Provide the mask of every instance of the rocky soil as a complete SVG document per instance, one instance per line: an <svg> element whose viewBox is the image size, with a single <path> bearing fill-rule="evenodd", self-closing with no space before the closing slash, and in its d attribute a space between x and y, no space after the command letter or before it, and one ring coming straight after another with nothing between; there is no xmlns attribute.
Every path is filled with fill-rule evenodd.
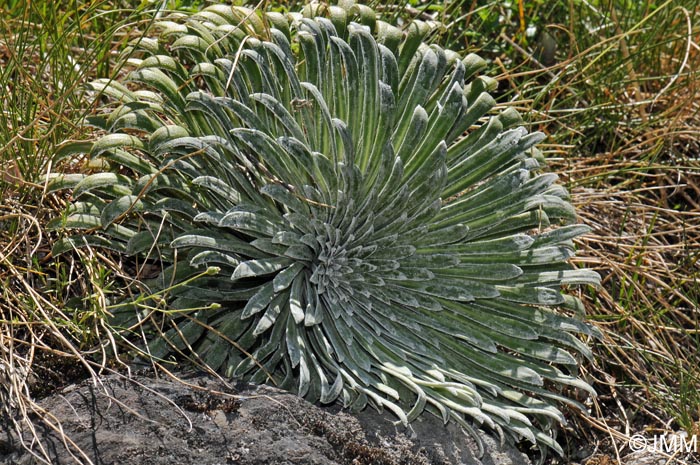
<svg viewBox="0 0 700 465"><path fill-rule="evenodd" d="M91 464L158 465L173 464L222 465L304 464L315 465L454 465L458 464L499 465L526 465L530 463L524 454L507 445L502 447L491 437L484 435L485 454L479 459L475 442L454 425L443 426L441 421L429 415L415 421L409 430L393 424L391 416L368 410L352 415L335 407L317 407L293 395L265 386L233 386L203 374L179 375L185 383L162 377L134 376L130 379L116 375L105 376L97 386L92 380L70 386L43 399L39 403L61 421L65 436L37 424L40 443L30 444L30 434L21 439L35 454L44 449L52 464ZM19 438L0 424L0 464L24 465L42 463L23 447ZM75 444L67 447L66 436Z"/></svg>

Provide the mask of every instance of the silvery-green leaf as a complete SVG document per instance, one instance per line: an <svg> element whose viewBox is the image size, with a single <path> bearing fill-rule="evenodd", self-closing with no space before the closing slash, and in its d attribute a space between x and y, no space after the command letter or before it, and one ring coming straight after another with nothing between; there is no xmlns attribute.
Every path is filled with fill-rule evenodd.
<svg viewBox="0 0 700 465"><path fill-rule="evenodd" d="M552 305L557 305L563 303L564 299L560 291L545 287L536 287L520 286L514 287L496 286L503 299L510 300L516 302L529 304Z"/></svg>
<svg viewBox="0 0 700 465"><path fill-rule="evenodd" d="M65 189L74 188L78 183L84 179L87 175L76 173L61 174L57 174L53 173L49 179L47 186L47 193L50 193Z"/></svg>
<svg viewBox="0 0 700 465"><path fill-rule="evenodd" d="M213 264L213 263L226 265L228 266L235 267L241 262L237 258L230 254L228 254L214 250L206 250L197 254L190 259L190 265L194 267L205 264Z"/></svg>
<svg viewBox="0 0 700 465"><path fill-rule="evenodd" d="M125 176L112 173L95 173L87 176L77 183L74 188L74 196L79 196L80 194L94 190L100 190L110 195L118 196L129 195L131 192L131 180Z"/></svg>
<svg viewBox="0 0 700 465"><path fill-rule="evenodd" d="M271 237L279 230L277 226L260 215L251 212L239 211L234 211L228 213L221 218L219 225L223 227L228 227L243 231L256 233L267 237Z"/></svg>
<svg viewBox="0 0 700 465"><path fill-rule="evenodd" d="M243 278L261 276L272 274L292 264L291 260L287 258L272 258L268 259L250 260L239 263L232 276L234 280Z"/></svg>
<svg viewBox="0 0 700 465"><path fill-rule="evenodd" d="M247 319L266 308L274 298L274 292L271 282L261 288L252 298L250 298L245 306L241 315L241 319Z"/></svg>
<svg viewBox="0 0 700 465"><path fill-rule="evenodd" d="M113 222L126 215L132 212L137 212L143 209L143 203L137 196L127 195L114 200L102 211L101 216L102 227L106 228L112 224Z"/></svg>
<svg viewBox="0 0 700 465"><path fill-rule="evenodd" d="M99 236L83 235L73 235L73 236L60 239L53 246L51 252L55 257L65 253L82 247L91 248L101 248L115 251L116 252L124 252L125 248L122 243L111 241Z"/></svg>
<svg viewBox="0 0 700 465"><path fill-rule="evenodd" d="M171 242L170 246L174 248L196 247L205 248L249 255L257 253L256 249L245 242L235 237L231 236L224 239L220 237L215 237L199 234L185 234L176 238Z"/></svg>
<svg viewBox="0 0 700 465"><path fill-rule="evenodd" d="M263 333L273 326L278 317L282 311L282 308L286 299L284 293L276 296L268 306L266 311L259 320L253 332L253 336L257 336Z"/></svg>
<svg viewBox="0 0 700 465"><path fill-rule="evenodd" d="M304 268L303 264L297 263L293 264L276 275L273 281L273 288L275 292L280 292L286 289L291 285L293 281L297 276Z"/></svg>

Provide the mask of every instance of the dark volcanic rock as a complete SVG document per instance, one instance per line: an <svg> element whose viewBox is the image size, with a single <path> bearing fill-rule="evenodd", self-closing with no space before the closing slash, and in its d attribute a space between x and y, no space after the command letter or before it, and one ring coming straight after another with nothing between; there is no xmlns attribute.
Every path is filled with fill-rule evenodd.
<svg viewBox="0 0 700 465"><path fill-rule="evenodd" d="M183 464L210 465L220 464L261 465L269 464L350 465L427 465L448 464L521 465L529 463L524 455L513 449L502 450L493 439L485 435L486 453L480 461L475 457L477 448L471 439L453 425L443 426L439 420L428 415L414 422L409 431L393 425L391 417L368 409L355 416L335 408L319 408L293 395L265 386L232 386L205 375L192 375L182 378L187 384L167 379L138 376L128 379L111 374L96 385L90 380L43 399L39 403L61 421L65 436L82 449L82 453L74 447L67 447L63 437L37 422L39 436L52 464L99 464L150 465ZM20 446L17 438L6 431L0 449L0 464L24 464L41 463ZM39 444L33 444L33 452L40 452Z"/></svg>

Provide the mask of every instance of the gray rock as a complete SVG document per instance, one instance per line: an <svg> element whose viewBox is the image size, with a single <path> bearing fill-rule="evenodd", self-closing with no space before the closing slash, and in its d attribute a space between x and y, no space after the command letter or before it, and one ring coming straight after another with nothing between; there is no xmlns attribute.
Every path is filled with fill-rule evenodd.
<svg viewBox="0 0 700 465"><path fill-rule="evenodd" d="M83 451L67 446L63 436L37 422L39 439L51 464L94 464L155 465L178 464L215 465L276 465L414 465L529 465L526 456L511 447L500 447L497 441L483 434L486 451L481 460L476 457L475 442L454 425L443 426L439 419L427 415L415 421L409 430L394 426L392 418L369 409L354 416L335 407L319 408L293 395L265 386L231 386L207 376L193 375L186 377L187 385L167 379L135 376L131 380L111 374L102 379L99 386L87 381L41 400L39 404L61 421L64 433ZM20 446L17 436L5 430L6 439L0 450L0 463L24 465L41 462ZM39 443L33 443L32 452L40 453ZM28 433L23 436L26 444L32 439Z"/></svg>

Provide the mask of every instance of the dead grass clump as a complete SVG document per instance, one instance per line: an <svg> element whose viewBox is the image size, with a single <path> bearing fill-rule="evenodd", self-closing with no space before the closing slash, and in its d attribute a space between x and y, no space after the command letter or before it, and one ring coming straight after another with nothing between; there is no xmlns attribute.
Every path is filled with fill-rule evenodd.
<svg viewBox="0 0 700 465"><path fill-rule="evenodd" d="M700 433L700 368L700 262L700 162L696 150L700 125L695 98L675 106L675 114L658 106L663 115L654 115L654 124L645 127L645 133L622 131L622 142L616 151L568 159L566 170L573 188L573 200L584 222L593 228L592 233L580 240L579 262L598 271L603 278L602 287L585 299L592 317L606 337L597 347L598 369L593 371L596 389L601 393L598 420L590 420L601 432L596 440L608 441L613 449L624 451L630 436L641 432L647 435L684 431L691 435ZM678 99L690 98L686 93L680 92Z"/></svg>
<svg viewBox="0 0 700 465"><path fill-rule="evenodd" d="M613 463L623 463L630 436L640 433L646 436L683 431L689 435L700 434L700 247L700 104L698 82L700 63L700 10L685 9L680 1L663 3L667 13L635 22L631 19L609 17L608 24L621 26L600 30L599 45L573 55L566 63L547 69L558 83L549 95L531 99L542 117L541 128L553 134L549 159L572 189L572 197L583 222L594 230L579 241L578 262L599 272L603 279L601 288L583 297L590 317L604 333L604 339L595 347L597 366L588 368L599 396L593 409L598 418L577 419L578 444L597 444ZM575 103L562 108L561 99Z"/></svg>
<svg viewBox="0 0 700 465"><path fill-rule="evenodd" d="M37 432L40 424L58 433L62 430L60 422L37 404L36 399L70 383L91 377L98 384L98 374L112 360L115 344L102 318L106 313L105 289L109 288L106 270L111 267L113 275L117 265L103 258L88 257L89 251L60 261L51 260L49 251L53 237L43 226L64 207L52 204L50 199L33 206L28 202L21 203L6 196L0 208L0 330L0 422L39 462L50 463L47 453L38 442L26 438L38 439ZM79 463L91 463L84 457L80 457ZM71 445L71 438L65 437L66 444ZM72 447L79 456L81 450Z"/></svg>

